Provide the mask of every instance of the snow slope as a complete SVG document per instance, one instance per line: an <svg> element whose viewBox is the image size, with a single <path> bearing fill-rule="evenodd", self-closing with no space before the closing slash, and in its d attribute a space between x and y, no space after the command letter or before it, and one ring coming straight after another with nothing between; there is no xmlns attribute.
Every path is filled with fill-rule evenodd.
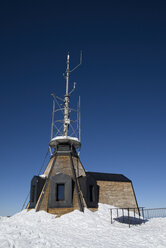
<svg viewBox="0 0 166 248"><path fill-rule="evenodd" d="M33 210L28 212L25 210L9 218L5 217L0 217L0 248L57 248L55 247L65 248L69 247L78 248L100 248L104 247L113 248L125 247L140 248L145 247L150 248L152 247L157 248L166 248L166 218L158 218L152 219L145 223L145 224L129 227L125 224L114 222L111 226L110 221L110 214L109 210L111 206L100 203L98 211L93 213L87 209L82 213L76 210L59 218L54 218L56 217L43 211L37 212Z"/></svg>

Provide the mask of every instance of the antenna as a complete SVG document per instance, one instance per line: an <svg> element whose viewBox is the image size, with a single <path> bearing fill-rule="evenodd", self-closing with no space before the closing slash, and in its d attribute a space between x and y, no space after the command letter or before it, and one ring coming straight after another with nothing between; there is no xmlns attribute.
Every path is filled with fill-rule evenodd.
<svg viewBox="0 0 166 248"><path fill-rule="evenodd" d="M77 69L82 63L82 50L80 53L80 63L71 70L70 69L70 56L68 52L67 59L67 66L65 74L66 82L66 92L64 100L64 123L63 134L64 136L68 136L68 132L70 123L70 114L69 107L70 97L71 93L75 90L75 86L76 84L75 82L73 88L69 94L69 79L70 73Z"/></svg>
<svg viewBox="0 0 166 248"><path fill-rule="evenodd" d="M76 87L76 82L74 82L73 87L74 88L70 91L69 95L71 95L74 91Z"/></svg>
<svg viewBox="0 0 166 248"><path fill-rule="evenodd" d="M66 85L65 93L64 98L59 97L55 94L51 94L53 98L52 122L51 125L51 140L49 144L50 147L56 149L58 143L68 142L72 144L75 148L76 149L81 147L81 143L80 141L81 137L80 116L80 98L76 109L70 107L70 97L71 95L74 91L76 87L76 82L73 83L73 87L70 91L69 88L69 79L70 73L71 73L77 69L82 63L82 52L80 52L80 61L78 65L76 66L71 70L70 69L70 57L69 53L67 54L66 65L66 70L64 74L62 75L65 77ZM69 128L70 125L70 130Z"/></svg>
<svg viewBox="0 0 166 248"><path fill-rule="evenodd" d="M71 70L70 73L72 72L80 66L82 65L82 51L80 51L80 63Z"/></svg>

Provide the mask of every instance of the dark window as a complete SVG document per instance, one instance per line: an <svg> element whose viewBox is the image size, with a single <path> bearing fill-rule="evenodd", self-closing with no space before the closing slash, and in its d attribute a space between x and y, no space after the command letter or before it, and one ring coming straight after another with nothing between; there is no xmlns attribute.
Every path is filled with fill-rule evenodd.
<svg viewBox="0 0 166 248"><path fill-rule="evenodd" d="M89 199L91 203L92 202L94 201L94 187L95 186L91 185L89 187L89 197L90 195Z"/></svg>
<svg viewBox="0 0 166 248"><path fill-rule="evenodd" d="M31 190L31 202L34 202L35 196L35 185L32 185Z"/></svg>
<svg viewBox="0 0 166 248"><path fill-rule="evenodd" d="M59 201L63 201L65 197L64 198L64 193L65 185L63 184L57 184L57 193L56 200Z"/></svg>

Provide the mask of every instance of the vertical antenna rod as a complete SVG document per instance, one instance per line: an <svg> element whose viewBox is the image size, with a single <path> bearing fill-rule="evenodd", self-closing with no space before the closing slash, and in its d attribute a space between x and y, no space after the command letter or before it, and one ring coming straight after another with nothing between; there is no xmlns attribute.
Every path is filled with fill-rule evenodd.
<svg viewBox="0 0 166 248"><path fill-rule="evenodd" d="M67 58L67 62L66 77L66 92L64 102L64 136L68 136L68 131L70 122L69 115L69 99L70 101L69 96L68 90L69 86L69 76L70 72L69 67L69 59L70 57L68 52Z"/></svg>
<svg viewBox="0 0 166 248"><path fill-rule="evenodd" d="M69 61L70 57L68 52L67 59L67 63L66 76L66 95L68 95L68 91L69 77L69 72L70 74L69 65Z"/></svg>
<svg viewBox="0 0 166 248"><path fill-rule="evenodd" d="M64 100L64 125L63 134L64 136L68 136L68 132L70 123L70 112L69 108L70 96L73 91L74 91L75 87L75 82L74 85L73 89L70 93L69 90L69 76L71 72L72 72L79 67L82 63L82 51L80 54L80 63L71 70L70 71L69 64L70 57L68 52L67 59L67 65L65 77L66 79L66 92Z"/></svg>

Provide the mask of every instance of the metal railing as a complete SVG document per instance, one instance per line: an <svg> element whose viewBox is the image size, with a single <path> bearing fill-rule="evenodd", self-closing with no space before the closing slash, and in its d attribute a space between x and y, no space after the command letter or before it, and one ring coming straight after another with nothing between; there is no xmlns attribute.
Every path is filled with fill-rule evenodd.
<svg viewBox="0 0 166 248"><path fill-rule="evenodd" d="M113 224L113 221L119 221L117 222L128 224L129 226L134 225L141 224L145 222L144 217L144 208L142 207L138 207L140 208L112 208L110 209L111 219L111 224Z"/></svg>
<svg viewBox="0 0 166 248"><path fill-rule="evenodd" d="M144 215L145 219L156 218L161 218L166 217L166 208L153 208L149 209L144 209Z"/></svg>
<svg viewBox="0 0 166 248"><path fill-rule="evenodd" d="M115 221L119 221L117 222L128 224L129 226L134 225L145 223L145 222L149 220L147 219L154 218L166 217L166 208L157 208L145 209L144 207L141 207L137 208L111 208L110 210L111 220L111 224Z"/></svg>

